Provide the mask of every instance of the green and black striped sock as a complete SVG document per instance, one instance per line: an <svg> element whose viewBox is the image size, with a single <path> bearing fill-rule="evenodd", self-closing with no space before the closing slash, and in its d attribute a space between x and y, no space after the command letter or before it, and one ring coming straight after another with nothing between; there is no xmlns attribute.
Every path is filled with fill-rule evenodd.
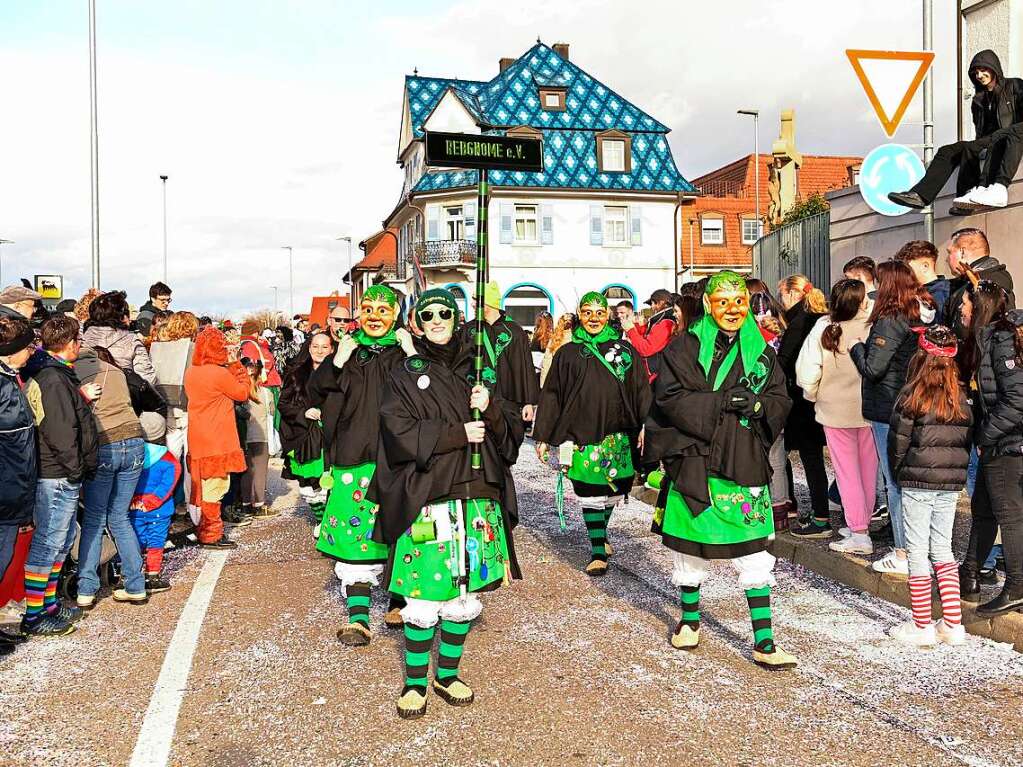
<svg viewBox="0 0 1023 767"><path fill-rule="evenodd" d="M421 688L426 691L430 654L435 633L435 627L421 628L405 622L404 628L405 642L405 661L406 677L405 682L406 688L413 687Z"/></svg>
<svg viewBox="0 0 1023 767"><path fill-rule="evenodd" d="M371 588L370 584L366 583L355 583L349 585L346 592L349 617L350 623L360 623L369 628L369 612L371 600L370 594Z"/></svg>
<svg viewBox="0 0 1023 767"><path fill-rule="evenodd" d="M700 598L700 587L681 586L680 589L680 597L682 609L682 613L679 628L682 626L687 626L694 631L698 631L700 627L700 610L699 606Z"/></svg>
<svg viewBox="0 0 1023 767"><path fill-rule="evenodd" d="M311 513L318 522L322 522L326 505L326 503L320 502L311 502L309 504Z"/></svg>
<svg viewBox="0 0 1023 767"><path fill-rule="evenodd" d="M607 561L606 548L606 511L602 508L591 508L583 506L583 513L584 520L591 546L591 560Z"/></svg>
<svg viewBox="0 0 1023 767"><path fill-rule="evenodd" d="M458 675L458 668L463 652L465 640L471 625L469 621L459 622L447 620L441 620L441 633L436 672L436 679L445 686Z"/></svg>
<svg viewBox="0 0 1023 767"><path fill-rule="evenodd" d="M613 512L616 505L604 506L605 527L608 526Z"/></svg>
<svg viewBox="0 0 1023 767"><path fill-rule="evenodd" d="M756 649L762 652L769 653L774 652L774 645L772 625L772 617L770 603L770 585L758 588L749 589L745 591L750 612L754 636L754 642Z"/></svg>

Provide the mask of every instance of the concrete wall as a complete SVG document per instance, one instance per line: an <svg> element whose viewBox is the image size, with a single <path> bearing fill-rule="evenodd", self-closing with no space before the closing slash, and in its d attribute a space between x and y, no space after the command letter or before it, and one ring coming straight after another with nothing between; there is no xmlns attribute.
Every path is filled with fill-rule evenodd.
<svg viewBox="0 0 1023 767"><path fill-rule="evenodd" d="M887 217L873 212L861 198L858 186L829 193L827 198L831 205L831 273L834 280L840 279L843 264L857 255L867 255L878 261L888 260L906 241L924 238L923 216L915 212L896 217ZM955 190L948 185L935 203L935 242L943 255L943 245L954 230L972 225L985 231L989 239L992 255L1006 264L1016 279L1023 280L1023 168L1009 188L1009 204L1007 208L967 217L949 217L948 212ZM940 271L948 272L948 266L943 257L938 266Z"/></svg>

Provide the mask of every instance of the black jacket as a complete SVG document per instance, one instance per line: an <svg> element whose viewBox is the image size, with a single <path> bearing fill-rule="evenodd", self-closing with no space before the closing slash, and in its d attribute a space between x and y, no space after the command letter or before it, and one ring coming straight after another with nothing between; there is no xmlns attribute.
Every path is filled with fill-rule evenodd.
<svg viewBox="0 0 1023 767"><path fill-rule="evenodd" d="M978 390L978 420L975 437L976 444L984 450L985 457L992 455L1019 455L1023 449L1023 361L1016 355L1015 338L1019 328L1023 326L1023 311L1016 310L1009 313L1006 319L983 329L978 337L979 365L977 376Z"/></svg>
<svg viewBox="0 0 1023 767"><path fill-rule="evenodd" d="M854 345L850 350L850 355L863 379L861 389L863 418L871 422L889 423L896 400L906 380L908 366L919 345L919 337L912 327L922 327L925 323L918 322L912 326L904 318L883 318L872 326L866 342Z"/></svg>
<svg viewBox="0 0 1023 767"><path fill-rule="evenodd" d="M892 413L887 449L889 462L893 475L900 487L937 491L959 491L965 486L972 442L973 406L964 389L960 388L959 395L961 406L965 414L963 418L951 423L939 423L932 412L916 418L904 413L903 404L907 393L904 389Z"/></svg>
<svg viewBox="0 0 1023 767"><path fill-rule="evenodd" d="M971 112L977 138L987 137L997 130L1018 126L1023 121L1023 80L1016 78L1004 78L1001 63L994 51L987 49L979 52L973 57L968 71L971 80L977 89L971 104ZM994 72L997 79L997 85L993 91L989 91L978 83L973 76L973 70L978 67L984 67Z"/></svg>
<svg viewBox="0 0 1023 767"><path fill-rule="evenodd" d="M823 428L816 420L814 404L806 400L802 389L796 381L796 363L803 344L822 314L806 311L805 301L801 301L785 312L786 327L777 354L779 365L785 376L787 392L793 403L785 425L785 446L787 450L796 450L814 447L822 447L825 443Z"/></svg>
<svg viewBox="0 0 1023 767"><path fill-rule="evenodd" d="M72 368L47 355L40 368L35 371L33 381L38 388L41 399L42 419L38 424L39 474L40 478L63 478L77 483L91 476L96 469L98 441L97 425L91 409L80 391L80 383Z"/></svg>
<svg viewBox="0 0 1023 767"><path fill-rule="evenodd" d="M38 466L34 417L14 371L0 362L0 526L21 526L32 522Z"/></svg>
<svg viewBox="0 0 1023 767"><path fill-rule="evenodd" d="M136 318L136 327L139 333L143 336L149 336L155 315L159 310L153 305L151 299L144 304L140 308Z"/></svg>
<svg viewBox="0 0 1023 767"><path fill-rule="evenodd" d="M1007 292L1008 298L1007 307L1011 309L1015 307L1014 286L1011 274L1004 265L992 256L985 256L974 262L971 267L979 279L993 282L1001 287ZM962 341L968 336L967 329L963 326L961 318L961 310L964 299L969 287L969 280L965 277L960 277L951 281L949 298L944 307L944 325L954 329Z"/></svg>

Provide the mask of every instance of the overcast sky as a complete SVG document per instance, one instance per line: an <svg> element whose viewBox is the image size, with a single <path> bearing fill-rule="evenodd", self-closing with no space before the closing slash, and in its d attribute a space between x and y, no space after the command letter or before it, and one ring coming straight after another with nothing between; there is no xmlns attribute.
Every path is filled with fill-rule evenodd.
<svg viewBox="0 0 1023 767"><path fill-rule="evenodd" d="M540 37L546 43L569 42L573 61L673 129L669 137L679 169L690 179L752 151L752 126L735 109L760 108L762 151L777 135L779 110L796 108L798 149L807 154L862 154L885 140L843 52L847 48L919 50L921 38L920 0L858 0L852 4L811 0L743 0L636 2L520 0L516 3L293 0L97 0L102 286L126 289L133 304L143 302L148 284L162 276L162 220L160 174L168 174L169 276L177 307L230 312L273 304L271 285L280 285L280 307L287 310L288 272L285 245L294 246L296 311L307 310L310 296L335 289L347 267L347 246L336 237L351 235L355 261L358 241L373 233L397 201L403 179L395 163L404 76L417 67L422 75L488 79L497 73L498 58L520 56ZM3 282L38 273L64 274L66 295L80 295L90 280L88 28L87 0L3 0L0 4L0 236L17 242L2 247ZM935 108L939 143L955 137L955 52L953 4L938 1L935 23ZM919 124L901 127L896 140L920 144ZM919 96L905 121L921 120Z"/></svg>

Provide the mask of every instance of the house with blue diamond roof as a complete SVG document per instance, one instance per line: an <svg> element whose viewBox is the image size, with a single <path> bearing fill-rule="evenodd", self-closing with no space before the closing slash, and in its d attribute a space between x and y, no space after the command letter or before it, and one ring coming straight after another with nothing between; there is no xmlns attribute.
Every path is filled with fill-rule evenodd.
<svg viewBox="0 0 1023 767"><path fill-rule="evenodd" d="M490 252L490 278L502 285L504 310L523 326L532 327L536 313L544 309L556 315L575 309L578 298L589 290L603 291L611 300L641 304L655 288L674 287L677 273L679 205L698 193L677 169L666 138L669 128L570 60L568 44L545 45L539 41L519 58L501 58L497 75L492 80L467 80L414 75L406 76L397 159L405 174L401 200L383 224L398 231L398 282L450 288L470 315L477 228L477 171L424 167L426 131L533 136L544 139L544 169L540 172L490 170L491 199L487 218Z"/></svg>

